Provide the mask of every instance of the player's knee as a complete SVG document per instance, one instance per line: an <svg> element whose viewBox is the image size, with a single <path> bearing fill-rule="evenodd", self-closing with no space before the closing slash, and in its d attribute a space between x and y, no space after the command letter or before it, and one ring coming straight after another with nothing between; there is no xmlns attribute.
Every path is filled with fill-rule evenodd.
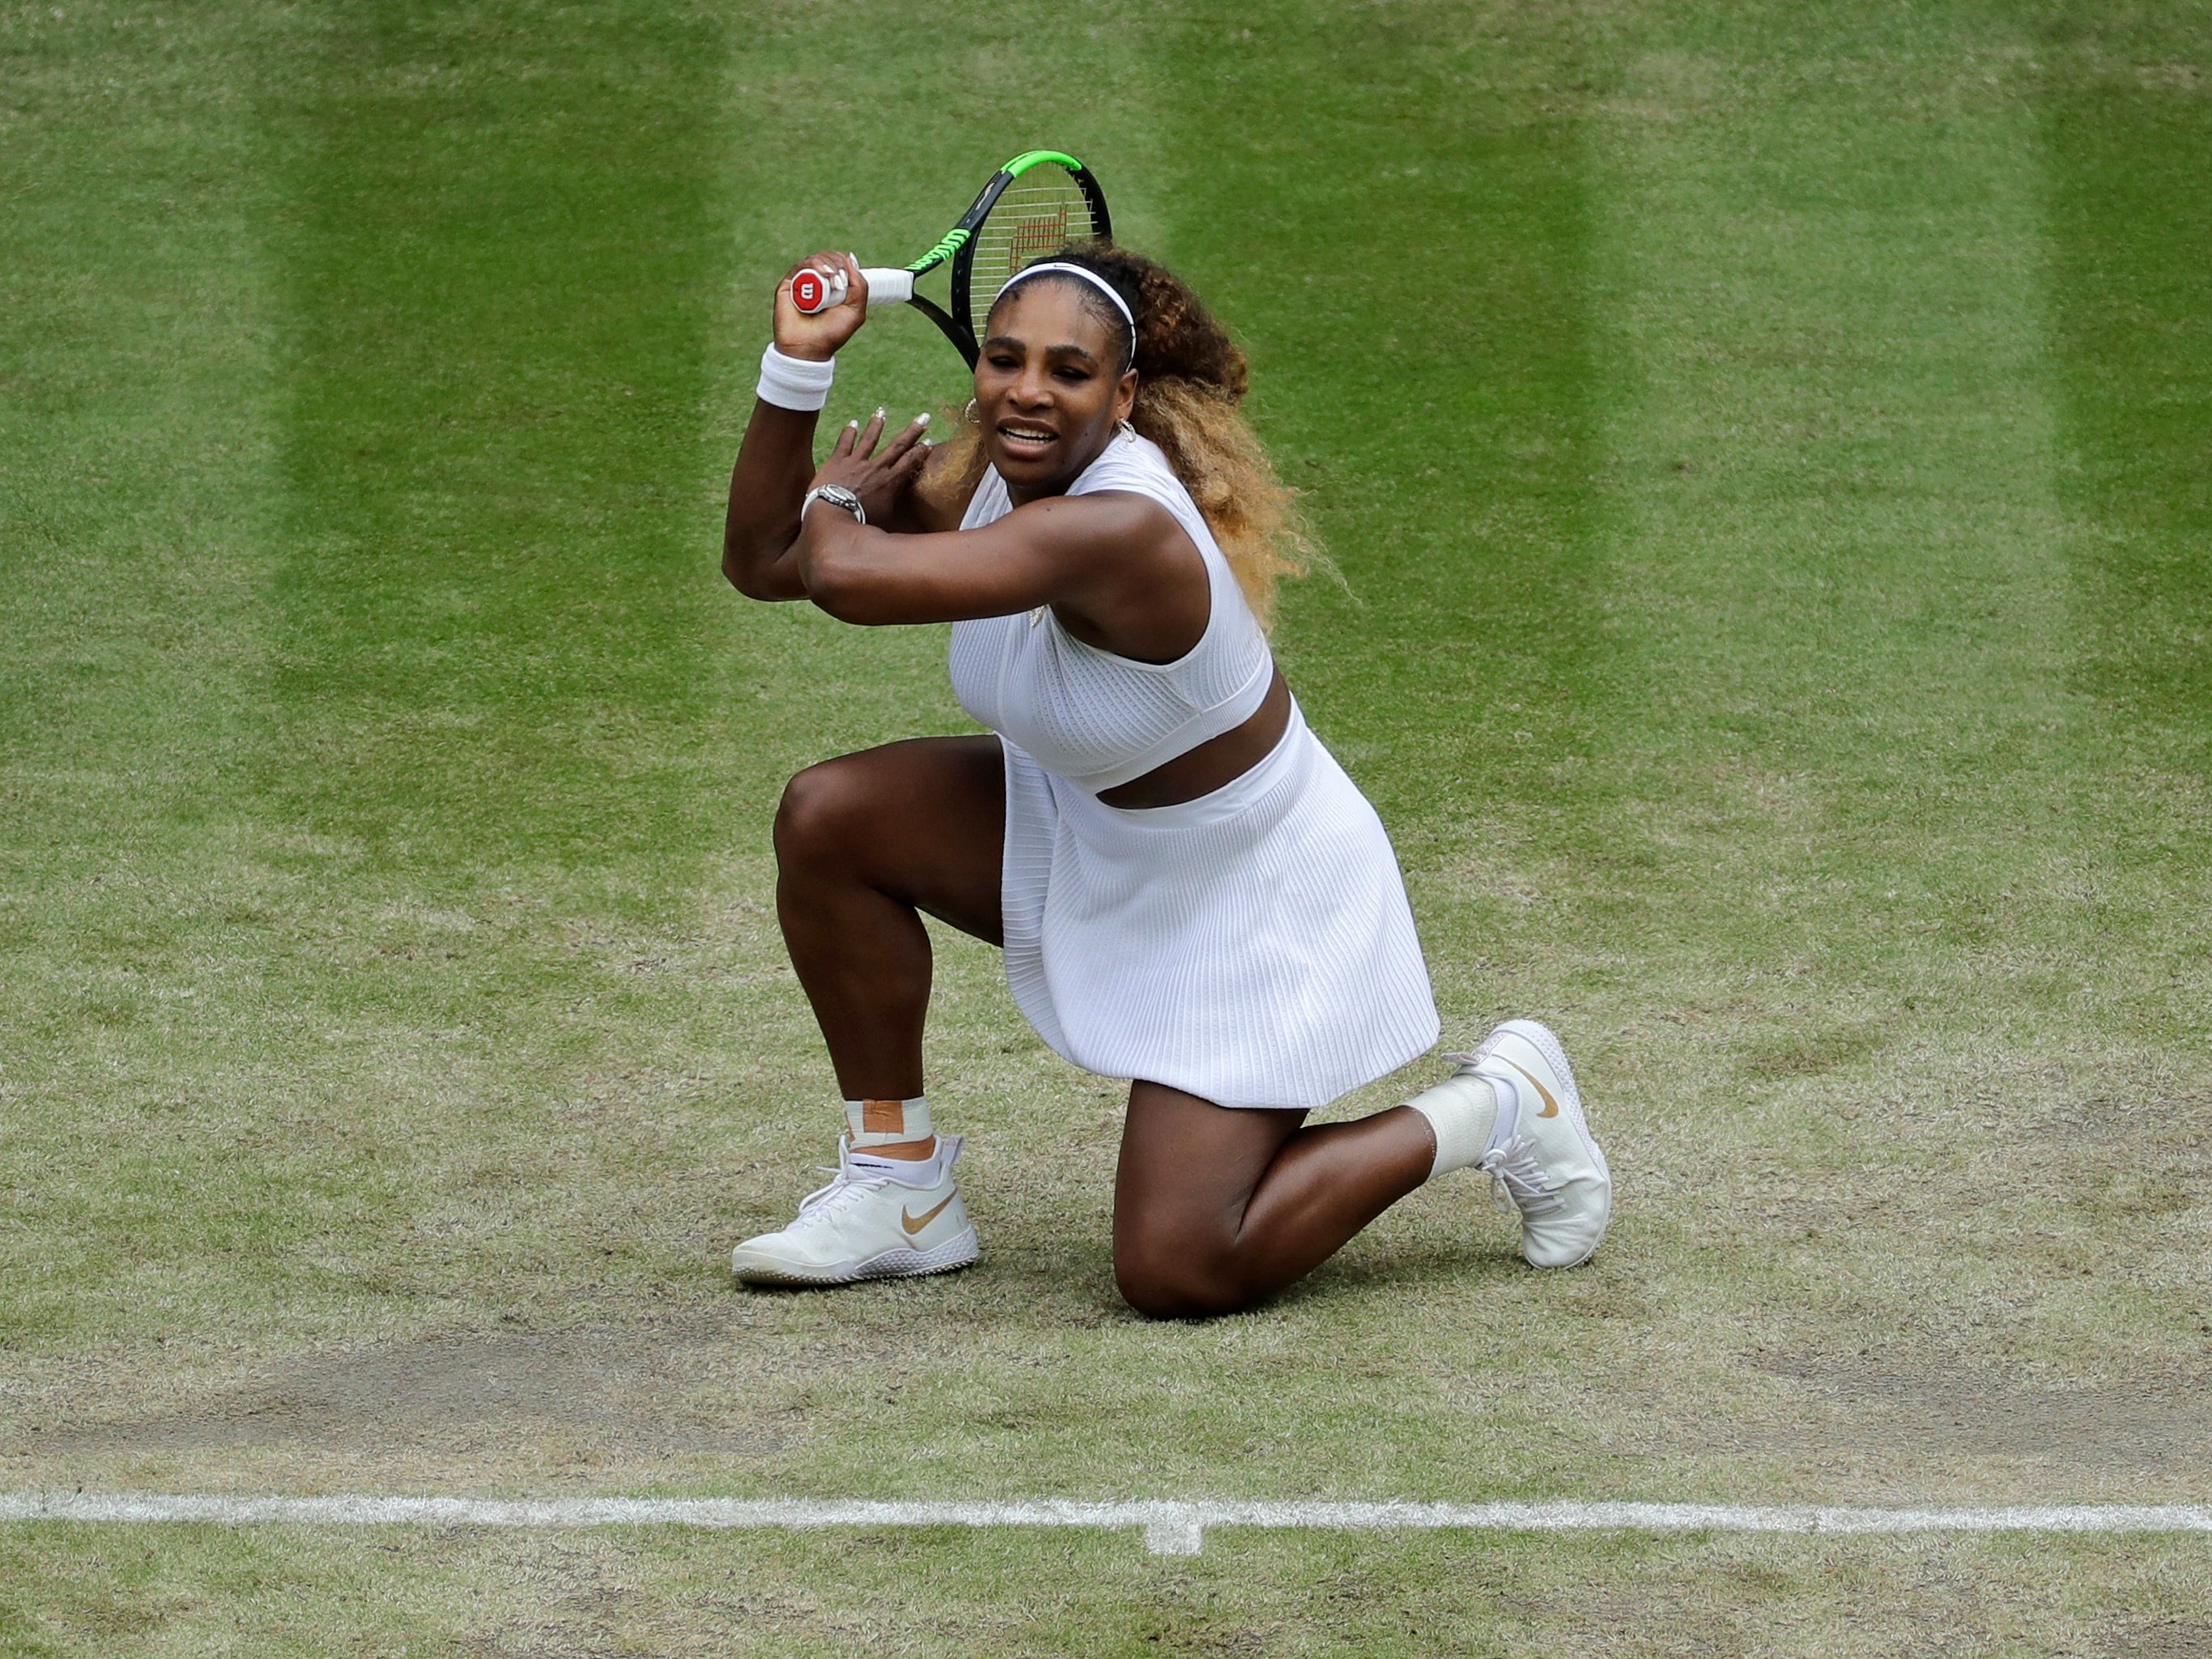
<svg viewBox="0 0 2212 1659"><path fill-rule="evenodd" d="M779 862L786 865L826 852L838 844L852 818L861 795L844 757L811 765L793 775L787 784L774 822L773 840Z"/></svg>
<svg viewBox="0 0 2212 1659"><path fill-rule="evenodd" d="M1158 1320L1207 1318L1234 1312L1249 1304L1251 1299L1242 1285L1229 1250L1217 1241L1157 1231L1146 1236L1115 1237L1115 1266L1117 1285L1125 1301L1138 1313Z"/></svg>

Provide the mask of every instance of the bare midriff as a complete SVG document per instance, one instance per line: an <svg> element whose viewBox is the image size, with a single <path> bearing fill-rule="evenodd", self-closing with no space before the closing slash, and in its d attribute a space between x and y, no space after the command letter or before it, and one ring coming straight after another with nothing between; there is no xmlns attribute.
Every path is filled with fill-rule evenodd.
<svg viewBox="0 0 2212 1659"><path fill-rule="evenodd" d="M1271 752L1287 728L1291 700L1287 685L1278 667L1260 707L1239 726L1209 739L1141 776L1097 793L1100 803L1115 808L1139 809L1179 805L1214 791L1241 776Z"/></svg>

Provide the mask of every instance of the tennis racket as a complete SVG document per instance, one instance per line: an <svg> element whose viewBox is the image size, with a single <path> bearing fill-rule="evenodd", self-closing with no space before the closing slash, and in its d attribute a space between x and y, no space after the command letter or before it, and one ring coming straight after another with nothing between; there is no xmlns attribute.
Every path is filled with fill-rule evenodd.
<svg viewBox="0 0 2212 1659"><path fill-rule="evenodd" d="M1097 179L1077 158L1055 151L1036 150L1016 156L993 175L955 226L922 257L904 268L863 268L872 305L901 301L913 305L935 323L972 368L978 358L985 319L1000 289L1014 273L1035 259L1072 243L1108 240L1111 233L1107 205ZM799 311L812 315L846 299L849 283L842 271L826 273L808 267L791 278L792 298ZM917 278L950 262L950 304L941 307L915 291Z"/></svg>

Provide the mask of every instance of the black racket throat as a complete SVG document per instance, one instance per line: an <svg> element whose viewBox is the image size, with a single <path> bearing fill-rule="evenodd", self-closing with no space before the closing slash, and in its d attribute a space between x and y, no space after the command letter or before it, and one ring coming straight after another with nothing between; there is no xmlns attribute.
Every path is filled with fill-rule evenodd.
<svg viewBox="0 0 2212 1659"><path fill-rule="evenodd" d="M937 327L962 355L971 371L980 359L980 344L973 340L970 331L940 306L918 293L907 302L924 315Z"/></svg>

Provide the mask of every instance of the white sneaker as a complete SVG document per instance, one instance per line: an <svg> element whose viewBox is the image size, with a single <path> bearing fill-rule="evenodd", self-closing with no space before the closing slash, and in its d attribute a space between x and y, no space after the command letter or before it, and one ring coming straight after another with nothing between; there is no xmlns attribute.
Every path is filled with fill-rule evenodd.
<svg viewBox="0 0 2212 1659"><path fill-rule="evenodd" d="M1521 1253L1530 1264L1544 1267L1577 1267L1591 1258L1606 1232L1612 1206L1612 1181L1604 1155L1589 1131L1573 1074L1557 1036L1538 1021L1516 1019L1495 1028L1473 1055L1462 1056L1462 1070L1510 1089L1518 1105L1509 1126L1503 1103L1508 1091L1500 1087L1499 1130L1477 1166L1490 1172L1501 1201L1519 1211L1522 1222Z"/></svg>
<svg viewBox="0 0 2212 1659"><path fill-rule="evenodd" d="M840 1164L832 1182L803 1200L795 1221L781 1231L746 1240L732 1250L732 1272L744 1283L826 1286L885 1277L924 1275L963 1267L979 1257L977 1237L951 1176L963 1138L946 1134L932 1158L902 1167L899 1161L854 1154L846 1138L840 1139Z"/></svg>

